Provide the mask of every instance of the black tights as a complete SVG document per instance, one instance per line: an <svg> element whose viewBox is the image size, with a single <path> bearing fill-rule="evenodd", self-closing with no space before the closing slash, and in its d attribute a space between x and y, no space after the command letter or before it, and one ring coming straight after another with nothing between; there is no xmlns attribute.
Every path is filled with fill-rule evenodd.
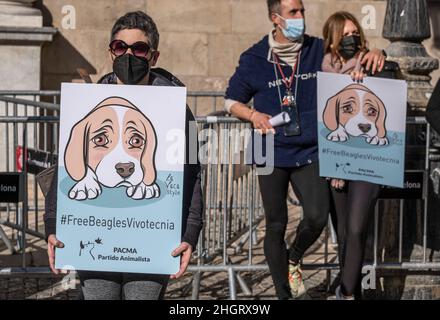
<svg viewBox="0 0 440 320"><path fill-rule="evenodd" d="M342 293L346 295L352 295L359 292L361 283L362 270L369 219L374 210L380 191L379 185L358 181L346 181L346 185L342 191L336 190L332 188L332 192L337 218L338 250L341 273L341 285Z"/></svg>
<svg viewBox="0 0 440 320"><path fill-rule="evenodd" d="M288 281L288 260L299 262L308 248L318 239L327 223L330 203L330 192L327 181L319 176L319 165L315 163L307 166L296 168L274 168L272 175L259 176L259 182L266 219L266 232L264 244L264 250L266 258L275 287L278 299L286 299L291 297ZM286 200L290 182L303 207L303 218L298 227L296 237L290 249L286 250L285 235L288 218L287 205Z"/></svg>

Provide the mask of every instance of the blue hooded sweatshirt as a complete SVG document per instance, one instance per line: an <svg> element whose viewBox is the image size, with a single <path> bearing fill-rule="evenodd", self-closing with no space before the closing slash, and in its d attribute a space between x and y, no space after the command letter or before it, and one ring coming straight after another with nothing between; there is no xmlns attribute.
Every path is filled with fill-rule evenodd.
<svg viewBox="0 0 440 320"><path fill-rule="evenodd" d="M298 109L301 132L299 136L284 137L284 126L277 127L275 136L274 167L299 167L318 161L317 114L317 72L321 70L324 53L324 40L305 35L298 66L298 76L291 86L294 93L297 80L298 86L296 100ZM273 116L279 114L282 110L277 86L280 86L281 94L283 98L287 90L277 67L278 81L274 69L274 65L267 35L262 40L243 53L240 58L239 65L229 82L229 86L226 92L225 99L231 99L246 104L253 100L254 108L258 111ZM288 78L292 75L292 67L280 61L284 75ZM265 141L263 136L263 156L265 152Z"/></svg>

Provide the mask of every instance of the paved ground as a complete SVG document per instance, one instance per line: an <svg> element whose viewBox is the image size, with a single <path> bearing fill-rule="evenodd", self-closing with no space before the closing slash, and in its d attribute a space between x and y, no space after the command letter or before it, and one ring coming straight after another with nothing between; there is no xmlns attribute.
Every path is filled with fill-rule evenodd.
<svg viewBox="0 0 440 320"><path fill-rule="evenodd" d="M78 280L71 282L72 285L76 285L76 289L63 287L60 277L49 276L43 277L13 277L0 275L0 300L11 299L47 299L60 300L75 299L78 295ZM237 283L237 299L276 299L273 284L268 272L260 271L250 273L244 272L240 274L251 290L251 295L246 295ZM227 272L203 273L201 281L199 299L229 299L228 281ZM305 271L305 281L308 291L305 299L327 299L328 295L326 288L327 271ZM28 265L35 267L42 267L47 266L46 248L45 241L28 236L26 258ZM170 283L165 298L170 299L190 299L192 291L192 275L188 274L180 280ZM11 255L0 239L0 268L21 266L22 260L22 254ZM322 237L309 251L305 258L304 263L324 263L324 238ZM289 206L289 223L286 240L290 243L295 233L295 228L298 223L300 214L300 208L295 206ZM254 263L264 263L264 257L262 248L264 231L264 221L257 227L257 243L254 249ZM243 247L243 253L236 255L231 255L230 259L234 263L247 264L247 247ZM16 233L9 228L3 227L9 237L13 237L13 243L16 244ZM330 252L329 259L335 259L335 246L329 245ZM221 256L211 263L215 264L222 264ZM333 271L331 278L335 276Z"/></svg>

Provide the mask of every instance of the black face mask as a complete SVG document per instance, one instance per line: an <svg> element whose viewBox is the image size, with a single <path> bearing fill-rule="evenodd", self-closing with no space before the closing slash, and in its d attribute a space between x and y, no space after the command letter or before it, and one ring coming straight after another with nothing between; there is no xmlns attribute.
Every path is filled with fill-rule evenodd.
<svg viewBox="0 0 440 320"><path fill-rule="evenodd" d="M138 84L150 71L149 60L145 58L141 58L130 54L125 54L114 59L113 70L117 77L121 81L125 84L130 85Z"/></svg>
<svg viewBox="0 0 440 320"><path fill-rule="evenodd" d="M361 37L359 36L347 36L342 39L342 40L340 44L340 48L339 52L342 57L346 60L348 60L354 57L359 51L361 47Z"/></svg>

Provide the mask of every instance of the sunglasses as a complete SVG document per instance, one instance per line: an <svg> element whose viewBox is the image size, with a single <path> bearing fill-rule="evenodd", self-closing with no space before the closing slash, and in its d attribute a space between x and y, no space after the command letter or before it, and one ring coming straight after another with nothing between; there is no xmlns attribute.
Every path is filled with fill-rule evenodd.
<svg viewBox="0 0 440 320"><path fill-rule="evenodd" d="M135 43L131 45L126 44L124 41L120 40L113 40L110 44L110 49L113 54L118 57L123 55L126 54L127 50L130 48L134 56L141 57L146 57L147 55L151 50L150 46L145 42L140 41Z"/></svg>

